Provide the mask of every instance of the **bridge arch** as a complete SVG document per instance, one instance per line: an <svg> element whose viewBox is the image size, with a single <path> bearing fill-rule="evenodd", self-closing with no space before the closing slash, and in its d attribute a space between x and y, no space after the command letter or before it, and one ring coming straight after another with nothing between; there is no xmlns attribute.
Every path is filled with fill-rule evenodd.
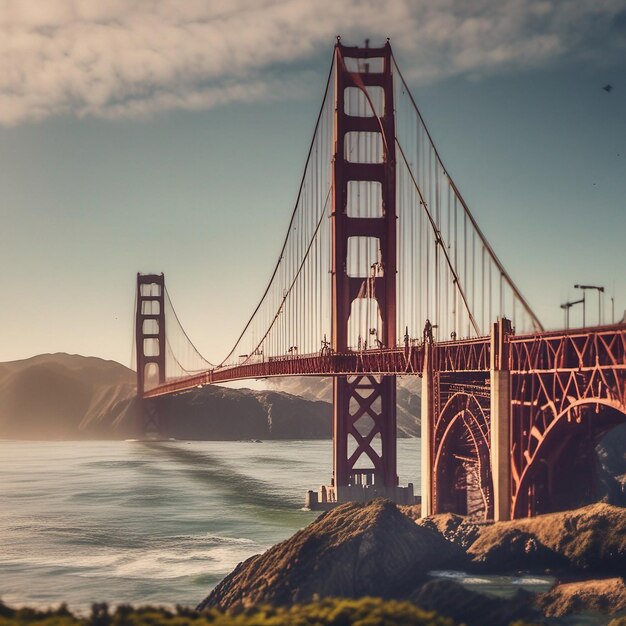
<svg viewBox="0 0 626 626"><path fill-rule="evenodd" d="M434 495L434 509L436 513L451 512L481 519L489 519L493 514L492 484L490 467L489 424L488 413L476 396L472 393L461 391L453 394L444 405L436 425L434 434L437 444L433 467Z"/></svg>
<svg viewBox="0 0 626 626"><path fill-rule="evenodd" d="M527 461L521 473L517 476L514 467L513 476L512 516L516 518L564 510L591 503L597 499L598 476L597 471L598 460L595 449L601 438L619 424L626 423L626 406L617 399L609 397L586 397L574 400L553 416L543 433L534 426L531 438L536 442L534 446L527 445L524 455Z"/></svg>

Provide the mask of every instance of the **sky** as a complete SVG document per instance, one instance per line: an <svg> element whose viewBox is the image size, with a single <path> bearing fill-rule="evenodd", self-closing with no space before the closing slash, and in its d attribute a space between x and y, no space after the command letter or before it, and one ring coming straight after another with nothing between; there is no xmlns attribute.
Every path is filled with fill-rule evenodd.
<svg viewBox="0 0 626 626"><path fill-rule="evenodd" d="M575 282L605 286L605 321L611 321L611 295L620 320L626 303L626 0L317 0L188 0L184 2L141 0L0 0L0 362L58 351L96 356L130 364L136 272L164 272L169 292L181 322L200 351L215 362L228 351L264 289L276 259L292 210L337 34L347 43L382 43L388 38L448 169L505 267L547 328L563 327L562 302L578 298ZM597 322L597 306L587 307L588 322ZM572 309L572 325L580 324L580 311Z"/></svg>

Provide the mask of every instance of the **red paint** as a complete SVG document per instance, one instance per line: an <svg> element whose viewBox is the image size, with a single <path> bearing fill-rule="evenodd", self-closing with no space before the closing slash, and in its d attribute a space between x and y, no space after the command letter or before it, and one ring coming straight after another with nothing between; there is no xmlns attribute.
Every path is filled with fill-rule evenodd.
<svg viewBox="0 0 626 626"><path fill-rule="evenodd" d="M166 346L165 342L164 275L137 273L135 332L137 369L137 393L140 406L138 412L140 419L138 431L141 436L148 434L158 433L159 429L158 418L155 407L147 404L145 400L148 396L146 392L146 375L148 366L153 363L157 369L157 380L159 386L165 384L165 356ZM146 348L146 342L150 343L155 354L149 354ZM144 322L148 322L149 329L144 328Z"/></svg>
<svg viewBox="0 0 626 626"><path fill-rule="evenodd" d="M335 353L348 353L348 325L353 301L363 293L375 293L382 320L380 340L385 348L396 345L396 221L395 126L391 49L388 43L382 48L349 48L337 43L335 50L335 106L332 215L332 348ZM333 380L333 475L332 484L335 488L353 485L373 476L374 485L394 488L398 483L396 464L396 376L356 376L350 377L337 376ZM378 238L380 247L382 271L365 278L347 276L348 238L357 236ZM351 180L381 183L383 217L347 217L348 184ZM351 163L345 153L345 135L349 132L381 132L383 139L383 159L381 163ZM354 117L346 114L344 93L347 88L355 87L365 91L366 85L381 87L384 94L384 111L382 117ZM348 72L345 61L347 57L363 59L383 58L383 71L379 73ZM374 438L380 439L380 450L373 449ZM354 451L350 451L350 438L357 445Z"/></svg>

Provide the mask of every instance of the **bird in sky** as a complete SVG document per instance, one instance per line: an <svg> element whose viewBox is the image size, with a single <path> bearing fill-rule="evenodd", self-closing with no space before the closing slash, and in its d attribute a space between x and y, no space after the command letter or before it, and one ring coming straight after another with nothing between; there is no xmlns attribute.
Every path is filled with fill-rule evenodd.
<svg viewBox="0 0 626 626"><path fill-rule="evenodd" d="M611 92L613 88L611 84L606 84L602 89L609 93Z"/></svg>

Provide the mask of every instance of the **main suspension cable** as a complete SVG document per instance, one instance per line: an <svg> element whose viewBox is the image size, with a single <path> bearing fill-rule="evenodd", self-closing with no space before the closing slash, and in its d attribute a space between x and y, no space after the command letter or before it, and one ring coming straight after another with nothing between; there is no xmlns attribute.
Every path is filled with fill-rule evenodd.
<svg viewBox="0 0 626 626"><path fill-rule="evenodd" d="M524 298L499 259L480 228L456 185L450 176L440 156L435 144L418 107L397 63L395 57L392 52L392 58L394 63L394 67L402 83L416 113L427 136L436 158L444 173L453 192L463 208L466 214L492 260L529 316L536 331L541 331L545 330L538 318Z"/></svg>

